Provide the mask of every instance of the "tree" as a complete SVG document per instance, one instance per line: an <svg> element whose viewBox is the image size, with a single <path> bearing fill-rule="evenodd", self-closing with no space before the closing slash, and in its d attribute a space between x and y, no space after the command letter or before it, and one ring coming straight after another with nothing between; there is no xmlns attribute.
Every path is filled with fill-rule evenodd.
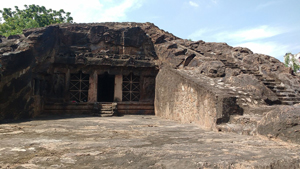
<svg viewBox="0 0 300 169"><path fill-rule="evenodd" d="M284 63L286 67L289 67L290 63L290 57L291 53L286 53L284 57Z"/></svg>
<svg viewBox="0 0 300 169"><path fill-rule="evenodd" d="M300 68L299 62L296 57L298 54L295 55L291 53L286 53L284 57L284 63L286 67L291 67L294 72L297 72Z"/></svg>
<svg viewBox="0 0 300 169"><path fill-rule="evenodd" d="M15 5L15 12L14 10L13 12L11 8L5 8L2 10L0 10L0 12L2 15L2 20L4 20L4 22L0 24L0 35L6 36L18 34L21 34L23 29L42 27L52 24L61 23L73 23L73 19L70 12L65 12L62 8L58 11L50 9L46 9L44 6L34 5L35 4L27 6L26 4L24 10L20 10L17 5L16 7Z"/></svg>

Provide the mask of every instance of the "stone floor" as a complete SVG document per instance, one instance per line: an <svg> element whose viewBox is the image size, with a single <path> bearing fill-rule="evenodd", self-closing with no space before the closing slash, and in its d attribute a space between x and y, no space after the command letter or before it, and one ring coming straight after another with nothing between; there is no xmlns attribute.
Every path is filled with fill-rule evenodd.
<svg viewBox="0 0 300 169"><path fill-rule="evenodd" d="M193 124L181 124L177 122L163 119L153 116L125 116L121 117L80 117L49 119L44 119L15 123L0 124L0 168L28 168L32 169L39 168L119 168L215 168L290 168L300 168L300 145L296 145L278 141L267 140L263 138L239 135L231 133L220 133L204 130Z"/></svg>

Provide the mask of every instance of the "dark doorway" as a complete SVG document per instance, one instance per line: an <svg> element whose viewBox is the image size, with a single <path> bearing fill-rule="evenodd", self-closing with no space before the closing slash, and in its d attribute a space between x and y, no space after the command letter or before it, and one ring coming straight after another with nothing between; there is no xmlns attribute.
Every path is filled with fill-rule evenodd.
<svg viewBox="0 0 300 169"><path fill-rule="evenodd" d="M115 76L113 75L109 75L107 72L102 75L99 75L98 78L98 102L113 102L114 100L114 92L115 80Z"/></svg>

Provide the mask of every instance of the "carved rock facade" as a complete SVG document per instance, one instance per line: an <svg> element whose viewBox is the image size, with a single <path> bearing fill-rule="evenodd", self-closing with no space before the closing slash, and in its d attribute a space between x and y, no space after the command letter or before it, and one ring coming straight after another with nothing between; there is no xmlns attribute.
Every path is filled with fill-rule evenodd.
<svg viewBox="0 0 300 169"><path fill-rule="evenodd" d="M117 111L107 111L122 114L154 114L154 109L156 115L185 122L195 122L213 130L224 131L232 131L244 134L257 134L257 125L264 115L276 105L291 105L300 103L299 93L300 89L299 77L293 74L290 68L285 67L280 61L270 56L254 53L246 48L228 46L226 43L210 43L202 41L194 42L182 39L160 29L151 23L97 23L93 24L69 24L53 25L43 28L24 30L24 34L6 38L1 36L0 49L0 120L15 119L38 116L43 113L96 113L106 112L106 106L111 107L116 107ZM106 105L102 103L117 103L117 106Z"/></svg>

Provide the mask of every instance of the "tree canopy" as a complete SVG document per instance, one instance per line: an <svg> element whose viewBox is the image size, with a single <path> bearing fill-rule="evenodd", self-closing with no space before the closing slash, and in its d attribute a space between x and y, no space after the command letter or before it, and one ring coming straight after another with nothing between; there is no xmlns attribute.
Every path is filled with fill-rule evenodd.
<svg viewBox="0 0 300 169"><path fill-rule="evenodd" d="M50 9L47 9L43 6L36 5L32 4L34 5L28 5L30 6L24 5L26 9L20 10L17 5L16 7L15 5L15 12L14 10L13 12L11 8L5 8L2 10L0 10L1 15L2 13L2 18L3 23L0 23L0 35L6 36L18 34L21 34L23 29L42 27L52 24L59 23L73 23L73 19L70 12L65 12L62 8L58 11Z"/></svg>
<svg viewBox="0 0 300 169"><path fill-rule="evenodd" d="M294 72L297 72L300 68L300 66L298 58L296 58L296 56L294 54L290 53L286 53L284 57L284 63L286 67L291 67Z"/></svg>

